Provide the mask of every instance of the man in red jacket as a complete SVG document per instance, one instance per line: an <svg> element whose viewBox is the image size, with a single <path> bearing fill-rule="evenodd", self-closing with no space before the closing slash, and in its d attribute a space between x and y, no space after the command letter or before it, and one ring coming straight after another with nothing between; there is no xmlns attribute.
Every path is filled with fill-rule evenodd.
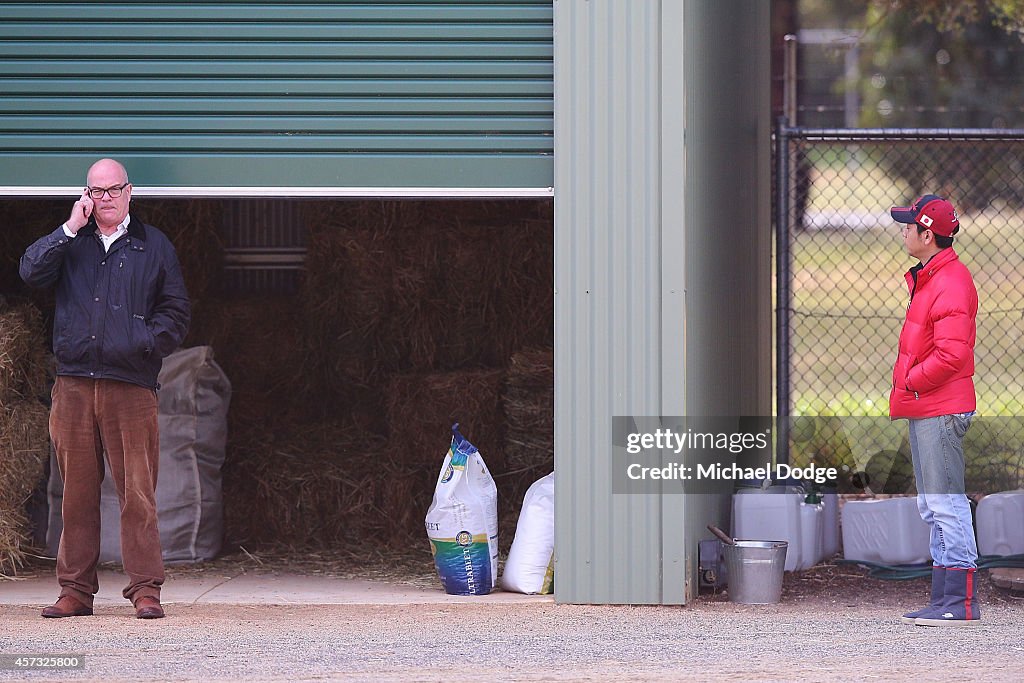
<svg viewBox="0 0 1024 683"><path fill-rule="evenodd" d="M930 549L933 560L931 602L926 608L904 615L903 622L924 626L974 625L981 617L974 589L977 549L970 506L965 493L963 439L977 407L973 380L978 296L971 274L952 248L954 234L959 231L959 221L953 205L944 198L929 194L918 198L911 207L892 207L891 216L902 225L903 243L909 255L920 261L905 274L911 298L899 340L899 351L893 373L890 406L891 419L909 419L909 434L921 516L930 528Z"/></svg>

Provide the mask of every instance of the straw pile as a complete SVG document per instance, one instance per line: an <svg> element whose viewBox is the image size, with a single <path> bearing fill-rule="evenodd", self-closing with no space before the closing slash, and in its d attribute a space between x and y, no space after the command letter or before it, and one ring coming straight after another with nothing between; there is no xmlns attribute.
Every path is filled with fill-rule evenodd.
<svg viewBox="0 0 1024 683"><path fill-rule="evenodd" d="M500 397L505 372L501 370L470 370L458 372L393 376L388 384L387 399L387 415L390 430L386 457L398 467L421 465L439 467L451 439L451 425L459 423L462 434L478 448L493 475L505 471L504 442L504 425Z"/></svg>
<svg viewBox="0 0 1024 683"><path fill-rule="evenodd" d="M479 448L499 484L503 527L513 526L524 485L505 474L505 424L501 396L510 355L524 347L551 345L553 321L553 266L550 206L531 202L309 202L302 205L308 238L305 280L293 310L275 309L269 317L276 327L288 330L299 357L286 353L265 367L252 357L258 340L231 339L230 328L251 331L258 321L230 320L210 341L238 389L232 406L258 405L248 420L233 420L225 478L228 536L239 542L321 546L369 538L422 542L422 523L455 421L460 423L464 434ZM268 420L278 424L281 436L260 431L259 412L275 405L279 412L284 401L305 406L300 411ZM270 379L247 398L243 374ZM278 343L270 343L264 355L280 350ZM266 311L267 302L257 302L256 311ZM242 353L248 360L228 361Z"/></svg>
<svg viewBox="0 0 1024 683"><path fill-rule="evenodd" d="M40 312L30 304L9 305L6 301L0 301L0 574L17 570L23 563L28 542L29 523L25 514L25 503L42 480L45 463L49 455L48 410L38 399L46 393L50 372Z"/></svg>
<svg viewBox="0 0 1024 683"><path fill-rule="evenodd" d="M509 470L528 470L539 477L554 469L554 368L552 347L527 350L513 354L504 392L503 400L508 429L506 451Z"/></svg>
<svg viewBox="0 0 1024 683"><path fill-rule="evenodd" d="M0 408L0 452L4 453L0 461L0 574L15 570L22 565L28 543L29 525L25 512L25 504L43 478L45 462L49 456L48 423L49 410L37 401L15 401L4 403Z"/></svg>
<svg viewBox="0 0 1024 683"><path fill-rule="evenodd" d="M217 361L232 383L232 399L230 412L231 432L253 426L280 428L320 416L321 412L313 390L307 385L313 375L307 365L307 355L296 333L300 326L301 308L293 296L279 296L254 299L209 299L202 314L194 319L190 336L214 348Z"/></svg>
<svg viewBox="0 0 1024 683"><path fill-rule="evenodd" d="M385 438L364 433L351 423L324 422L277 434L268 430L240 435L246 452L225 468L226 524L239 544L284 545L296 548L336 546L372 538L384 545L397 542L422 541L423 518L430 501L431 489L436 473L433 467L397 467L384 456Z"/></svg>
<svg viewBox="0 0 1024 683"><path fill-rule="evenodd" d="M505 255L503 266L504 280L499 290L498 323L491 335L496 342L501 363L507 365L512 354L521 350L553 345L554 295L553 224L549 218L523 221L504 229Z"/></svg>
<svg viewBox="0 0 1024 683"><path fill-rule="evenodd" d="M46 335L41 313L33 304L25 303L11 305L0 296L0 402L7 404L14 400L27 400L45 397L49 378L52 374L52 360L47 351Z"/></svg>
<svg viewBox="0 0 1024 683"><path fill-rule="evenodd" d="M325 377L365 387L390 374L454 369L477 366L504 367L513 350L551 340L552 320L552 238L550 221L507 219L508 206L498 202L489 224L466 222L460 204L409 202L369 202L354 204L313 205L309 210L310 238L306 283L310 338L321 346L311 348L312 355L326 359Z"/></svg>

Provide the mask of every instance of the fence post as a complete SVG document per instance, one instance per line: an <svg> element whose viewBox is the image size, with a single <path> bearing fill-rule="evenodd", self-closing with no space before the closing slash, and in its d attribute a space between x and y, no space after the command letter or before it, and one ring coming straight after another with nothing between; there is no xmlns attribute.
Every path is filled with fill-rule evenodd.
<svg viewBox="0 0 1024 683"><path fill-rule="evenodd" d="M791 281L790 181L790 155L789 130L784 116L777 119L776 144L776 235L776 401L777 430L776 459L777 464L789 464L789 450L791 401L790 388L790 365L791 353L790 342Z"/></svg>

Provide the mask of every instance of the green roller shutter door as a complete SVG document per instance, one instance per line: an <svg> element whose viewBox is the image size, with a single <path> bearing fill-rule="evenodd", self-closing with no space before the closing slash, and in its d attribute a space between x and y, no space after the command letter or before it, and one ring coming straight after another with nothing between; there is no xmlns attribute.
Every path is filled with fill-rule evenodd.
<svg viewBox="0 0 1024 683"><path fill-rule="evenodd" d="M221 0L214 2L96 2L2 3L0 16L0 185L8 195L15 188L50 188L81 185L88 163L102 155L126 161L136 185L172 188L430 188L499 188L518 195L553 185L552 1L532 0L270 2Z"/></svg>

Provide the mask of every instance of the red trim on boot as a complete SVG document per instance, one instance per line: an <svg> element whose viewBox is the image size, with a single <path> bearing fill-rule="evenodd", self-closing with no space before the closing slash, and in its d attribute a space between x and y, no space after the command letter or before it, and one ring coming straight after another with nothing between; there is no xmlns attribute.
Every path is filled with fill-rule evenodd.
<svg viewBox="0 0 1024 683"><path fill-rule="evenodd" d="M974 589L973 582L973 577L976 569L967 569L965 604L964 602L966 619L971 620L973 619L972 612L972 602Z"/></svg>

